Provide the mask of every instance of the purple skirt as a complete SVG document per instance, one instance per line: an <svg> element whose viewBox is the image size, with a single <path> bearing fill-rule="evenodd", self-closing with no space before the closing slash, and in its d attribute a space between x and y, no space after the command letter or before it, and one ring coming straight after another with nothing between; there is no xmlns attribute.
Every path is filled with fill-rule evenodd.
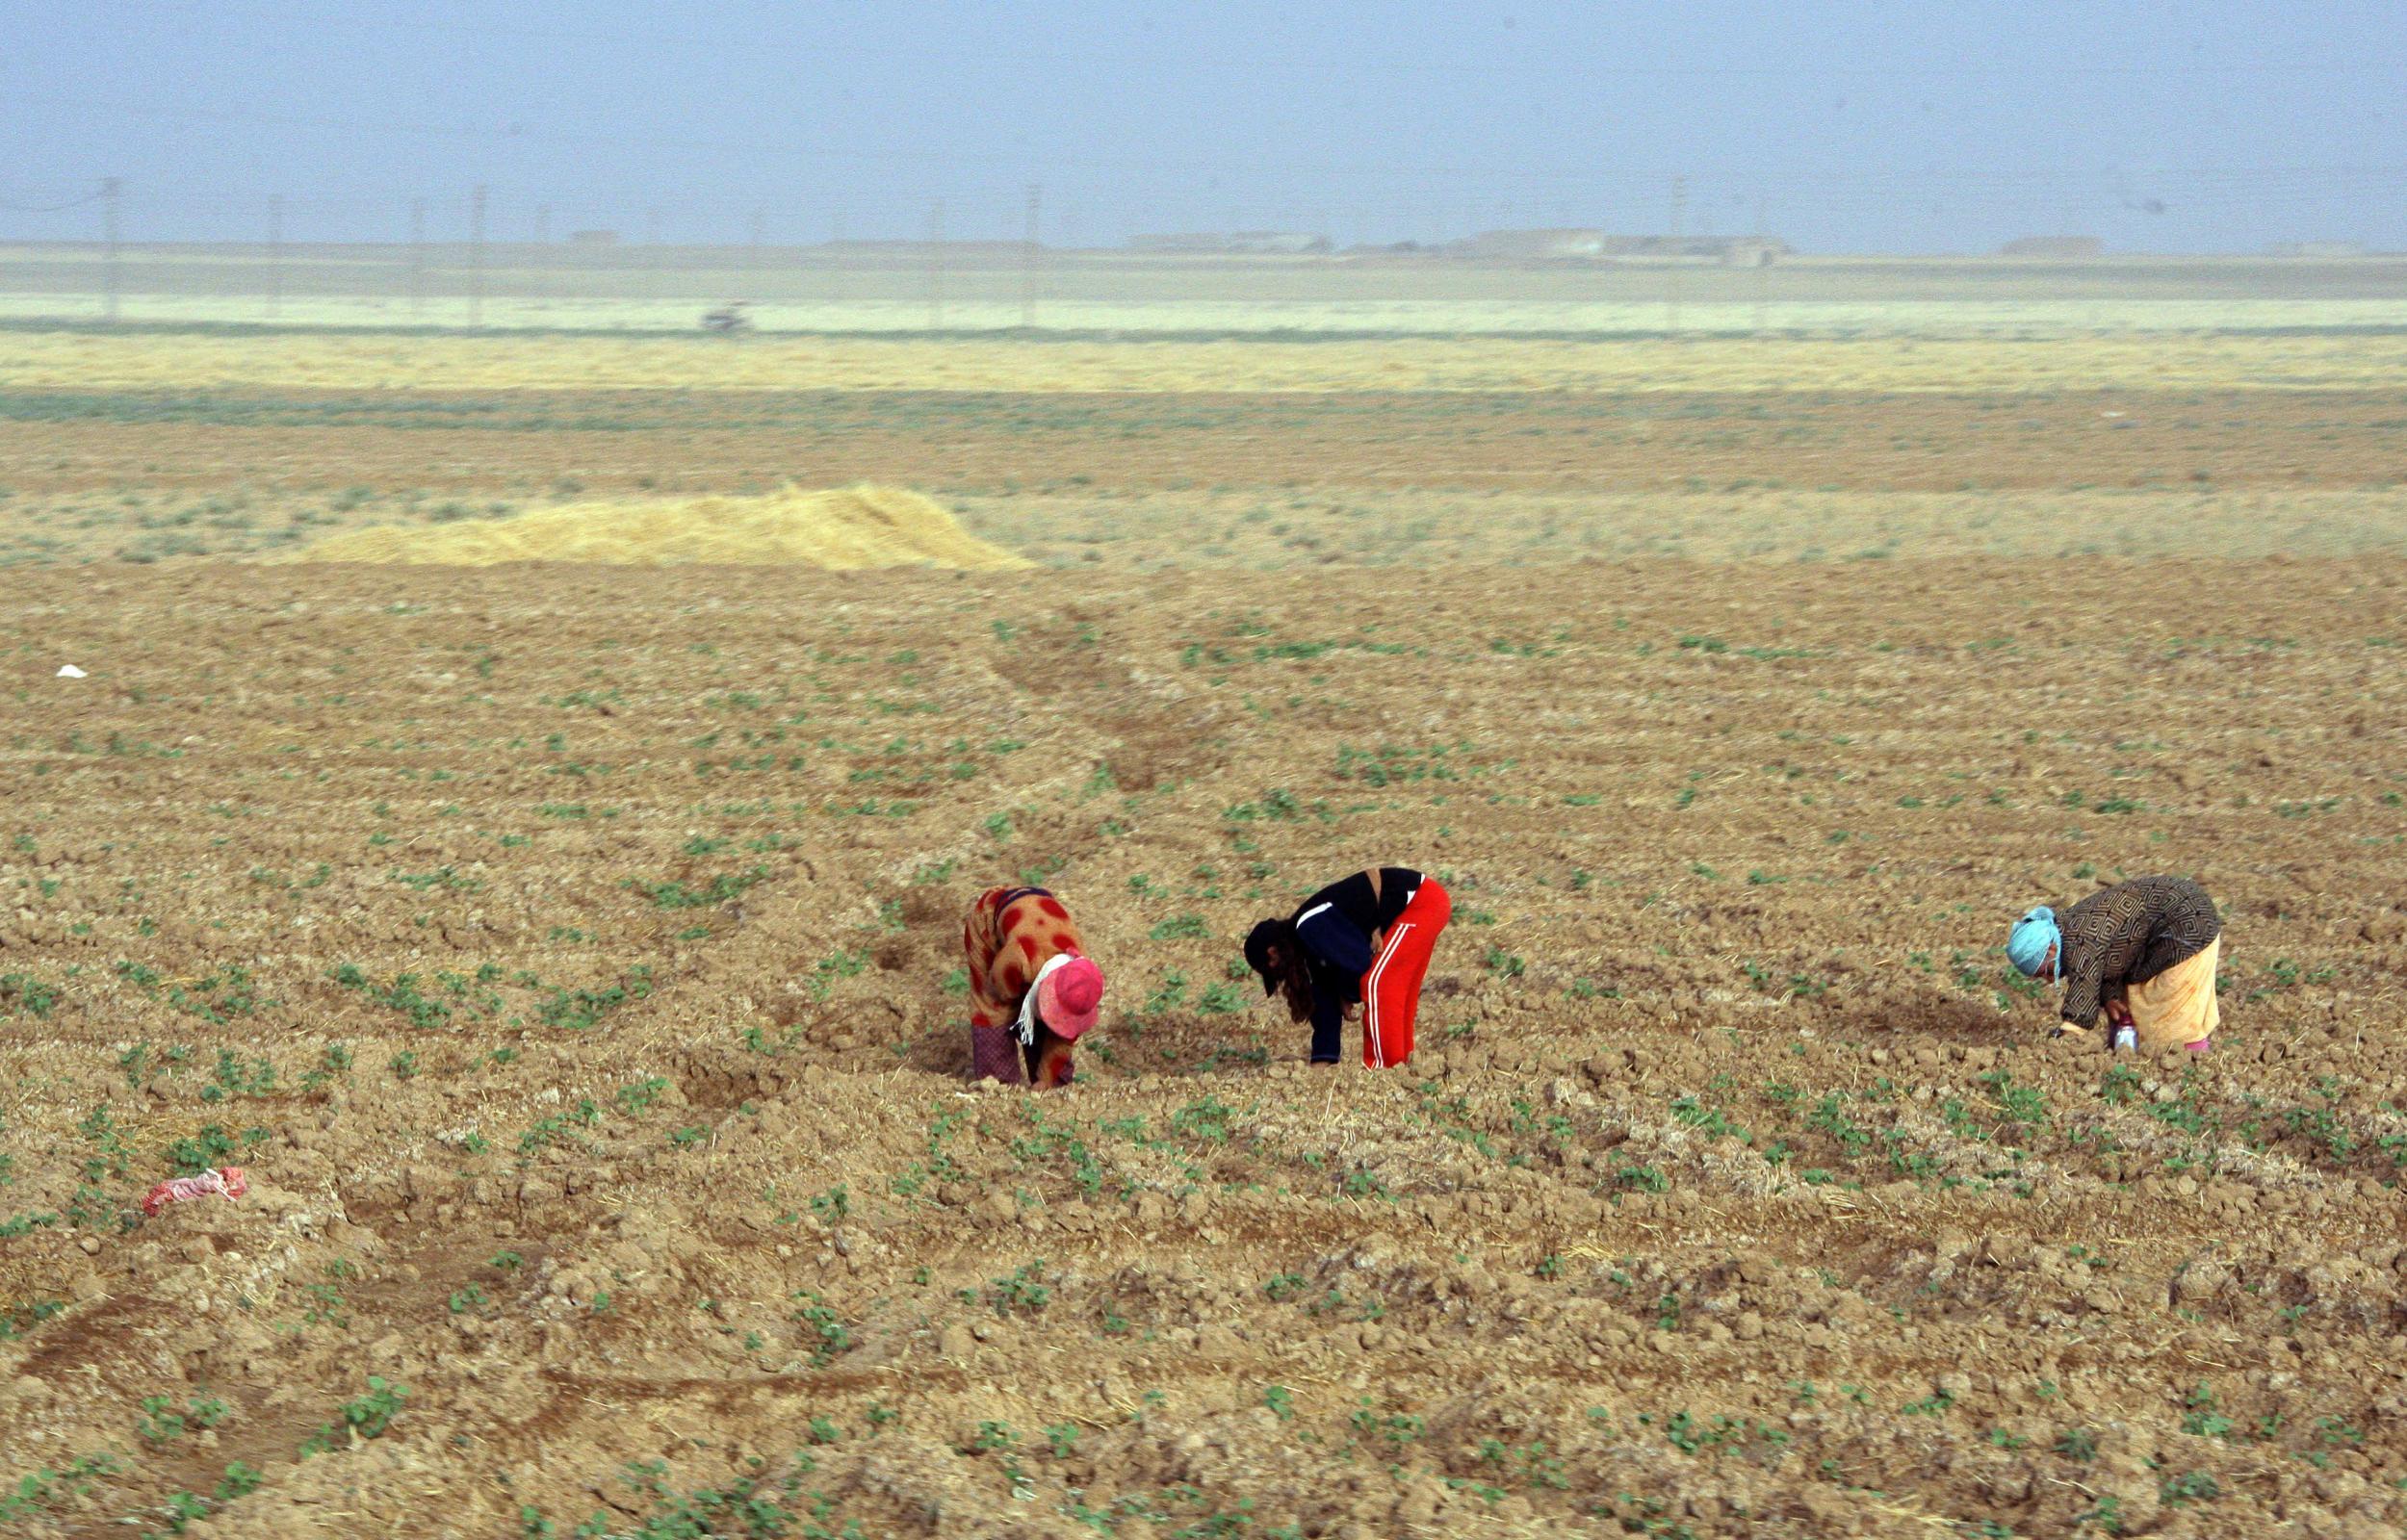
<svg viewBox="0 0 2407 1540"><path fill-rule="evenodd" d="M971 1026L972 1079L993 1079L1007 1085L1023 1086L1028 1083L1022 1049L1015 1031L1010 1027L986 1027Z"/></svg>

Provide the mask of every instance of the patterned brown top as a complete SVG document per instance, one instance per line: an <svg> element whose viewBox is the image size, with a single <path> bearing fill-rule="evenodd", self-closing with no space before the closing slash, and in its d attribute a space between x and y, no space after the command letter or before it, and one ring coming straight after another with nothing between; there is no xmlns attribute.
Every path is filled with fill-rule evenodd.
<svg viewBox="0 0 2407 1540"><path fill-rule="evenodd" d="M2212 898L2195 882L2176 876L2144 876L2105 888L2077 903L2058 919L2062 938L2058 969L2066 986L2061 1018L2084 1029L2093 1024L2106 999L2120 996L2128 986L2146 982L2200 953L2220 935L2220 921Z"/></svg>
<svg viewBox="0 0 2407 1540"><path fill-rule="evenodd" d="M973 1078L995 1078L1011 1085L1035 1083L1041 1090L1068 1084L1073 1076L1072 1044L1038 1021L1035 1041L1022 1050L1012 1027L1045 962L1061 952L1084 956L1077 930L1063 903L1046 888L994 887L981 895L965 922L964 937L971 1010Z"/></svg>

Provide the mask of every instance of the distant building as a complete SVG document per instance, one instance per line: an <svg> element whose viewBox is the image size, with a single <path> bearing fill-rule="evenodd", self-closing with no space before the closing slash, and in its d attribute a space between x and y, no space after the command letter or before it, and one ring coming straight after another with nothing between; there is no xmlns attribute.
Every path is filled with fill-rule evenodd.
<svg viewBox="0 0 2407 1540"><path fill-rule="evenodd" d="M2362 257L2368 254L2367 247L2358 241L2326 241L2281 242L2267 247L2267 255L2280 258L2330 259Z"/></svg>
<svg viewBox="0 0 2407 1540"><path fill-rule="evenodd" d="M1454 250L1468 257L1510 260L1594 258L1603 254L1610 238L1603 230L1577 228L1488 231L1455 244Z"/></svg>
<svg viewBox="0 0 2407 1540"><path fill-rule="evenodd" d="M615 245L619 239L617 231L610 229L585 229L569 232L568 241L571 245L600 247Z"/></svg>
<svg viewBox="0 0 2407 1540"><path fill-rule="evenodd" d="M1275 231L1238 231L1143 234L1131 237L1126 244L1133 250L1167 253L1297 255L1325 253L1333 249L1330 239L1317 233Z"/></svg>
<svg viewBox="0 0 2407 1540"><path fill-rule="evenodd" d="M1261 254L1317 254L1329 252L1333 244L1328 237L1316 233L1266 231L1241 231L1230 234L1229 249L1236 252Z"/></svg>
<svg viewBox="0 0 2407 1540"><path fill-rule="evenodd" d="M2066 236L2029 237L2008 241L2000 249L2000 255L2010 257L2077 260L2103 256L2105 249L2104 241L2096 236Z"/></svg>
<svg viewBox="0 0 2407 1540"><path fill-rule="evenodd" d="M1721 260L1725 243L1711 237L1650 235L1615 237L1608 242L1605 254L1620 258Z"/></svg>
<svg viewBox="0 0 2407 1540"><path fill-rule="evenodd" d="M1448 246L1452 253L1476 260L1600 260L1622 259L1707 262L1746 268L1768 266L1793 249L1784 242L1770 237L1656 236L1616 236L1592 228L1488 231Z"/></svg>

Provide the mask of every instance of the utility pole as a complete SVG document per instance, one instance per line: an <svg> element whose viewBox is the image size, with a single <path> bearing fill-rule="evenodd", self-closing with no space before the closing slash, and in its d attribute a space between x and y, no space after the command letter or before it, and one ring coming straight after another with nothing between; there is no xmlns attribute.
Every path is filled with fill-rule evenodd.
<svg viewBox="0 0 2407 1540"><path fill-rule="evenodd" d="M550 241L551 207L547 204L539 204L535 210L533 242L538 246L548 245Z"/></svg>
<svg viewBox="0 0 2407 1540"><path fill-rule="evenodd" d="M1771 264L1766 217L1766 200L1760 190L1756 201L1755 234L1757 244L1753 255L1757 264L1757 277L1754 329L1759 334L1766 332Z"/></svg>
<svg viewBox="0 0 2407 1540"><path fill-rule="evenodd" d="M268 318L272 322L279 318L282 287L281 260L282 251L283 200L280 195L271 195L268 208Z"/></svg>
<svg viewBox="0 0 2407 1540"><path fill-rule="evenodd" d="M472 191L470 214L471 267L470 323L472 329L481 327L484 296L485 234L488 190L484 184L478 184Z"/></svg>
<svg viewBox="0 0 2407 1540"><path fill-rule="evenodd" d="M928 330L942 331L944 323L944 257L943 252L945 205L940 199L932 206L929 216L927 237L929 258L928 278Z"/></svg>
<svg viewBox="0 0 2407 1540"><path fill-rule="evenodd" d="M1022 255L1022 328L1026 331L1034 328L1037 297L1042 199L1042 184L1031 182L1025 188L1025 221Z"/></svg>
<svg viewBox="0 0 2407 1540"><path fill-rule="evenodd" d="M426 265L426 198L420 197L412 199L410 207L410 253L408 261L408 296L410 313L414 320L422 314L425 292Z"/></svg>
<svg viewBox="0 0 2407 1540"><path fill-rule="evenodd" d="M649 209L646 214L645 257L645 296L648 301L657 302L660 296L662 270L662 255L660 249L660 213L656 209Z"/></svg>
<svg viewBox="0 0 2407 1540"><path fill-rule="evenodd" d="M105 254L104 282L104 321L114 326L119 319L120 277L119 272L119 199L121 192L121 179L111 177L104 180L102 186Z"/></svg>
<svg viewBox="0 0 2407 1540"><path fill-rule="evenodd" d="M1671 182L1669 230L1671 250L1667 279L1667 330L1675 333L1680 329L1680 281L1683 259L1679 250L1687 194L1686 177L1676 175Z"/></svg>

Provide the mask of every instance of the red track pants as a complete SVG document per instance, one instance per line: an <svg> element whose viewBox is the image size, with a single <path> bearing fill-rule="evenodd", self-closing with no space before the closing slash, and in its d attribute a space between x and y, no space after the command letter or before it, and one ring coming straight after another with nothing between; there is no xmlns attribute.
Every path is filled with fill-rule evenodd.
<svg viewBox="0 0 2407 1540"><path fill-rule="evenodd" d="M1386 936L1385 944L1362 978L1362 1001L1364 1010L1363 1057L1366 1067L1381 1068L1406 1065L1413 1052L1415 1020L1420 993L1435 943L1451 917L1450 897L1436 881L1426 878Z"/></svg>

